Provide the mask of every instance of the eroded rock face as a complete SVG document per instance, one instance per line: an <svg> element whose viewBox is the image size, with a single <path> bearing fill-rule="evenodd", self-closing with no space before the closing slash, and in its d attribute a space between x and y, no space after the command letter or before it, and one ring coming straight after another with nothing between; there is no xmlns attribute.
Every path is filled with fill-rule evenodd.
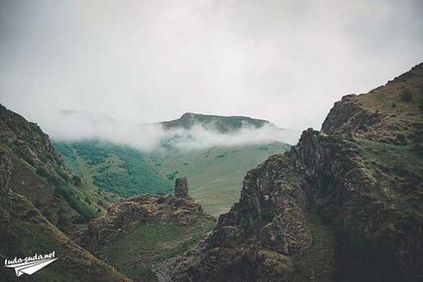
<svg viewBox="0 0 423 282"><path fill-rule="evenodd" d="M198 259L182 262L176 272L175 279L185 281L273 281L282 281L281 278L290 276L285 271L291 267L292 262L289 256L298 256L305 252L312 243L311 235L305 227L305 196L300 184L299 173L289 158L283 155L275 155L270 158L262 165L248 172L244 180L240 201L234 205L228 213L221 216L216 227L195 255Z"/></svg>
<svg viewBox="0 0 423 282"><path fill-rule="evenodd" d="M421 97L423 86L423 63L405 75L365 95L348 95L334 105L319 132L310 128L303 133L298 144L285 154L272 156L259 167L248 172L244 180L240 199L227 214L221 215L217 225L198 249L189 252L176 263L173 278L177 281L417 281L423 277L423 238L422 219L423 164L421 151L423 120L421 109L414 103L401 101L399 94L406 89L416 97ZM328 244L321 236L336 238L336 244Z"/></svg>
<svg viewBox="0 0 423 282"><path fill-rule="evenodd" d="M88 250L95 253L99 248L114 240L124 234L131 231L139 225L149 223L168 222L189 227L204 219L211 220L211 217L203 213L202 207L191 198L179 198L171 196L135 196L124 200L109 207L107 213L103 216L90 221L87 228L80 229L72 235L76 242Z"/></svg>
<svg viewBox="0 0 423 282"><path fill-rule="evenodd" d="M188 191L187 178L185 177L181 177L183 178L176 178L175 182L174 191L174 196L180 198L186 198L188 195Z"/></svg>
<svg viewBox="0 0 423 282"><path fill-rule="evenodd" d="M371 127L377 123L381 121L381 113L367 109L361 105L356 95L348 95L343 97L341 101L335 103L335 104L326 118L322 126L322 131L326 132L331 134L341 132L366 132Z"/></svg>

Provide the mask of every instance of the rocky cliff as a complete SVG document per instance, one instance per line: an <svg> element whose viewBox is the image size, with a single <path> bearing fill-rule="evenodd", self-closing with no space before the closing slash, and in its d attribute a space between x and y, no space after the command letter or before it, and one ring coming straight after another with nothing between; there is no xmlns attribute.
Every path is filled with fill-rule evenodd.
<svg viewBox="0 0 423 282"><path fill-rule="evenodd" d="M423 280L422 234L423 212L423 160L422 156L423 102L423 63L407 73L374 90L367 94L346 96L334 105L323 124L321 132L310 129L304 131L298 144L289 152L271 157L260 166L250 171L245 177L240 199L227 214L222 215L214 229L198 248L187 253L174 264L173 278L178 281L419 281Z"/></svg>

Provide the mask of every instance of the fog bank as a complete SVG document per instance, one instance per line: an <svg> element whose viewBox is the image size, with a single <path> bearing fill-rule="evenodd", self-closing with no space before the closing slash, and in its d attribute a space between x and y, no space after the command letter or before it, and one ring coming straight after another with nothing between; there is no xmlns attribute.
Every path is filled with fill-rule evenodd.
<svg viewBox="0 0 423 282"><path fill-rule="evenodd" d="M267 144L277 142L281 142L291 144L295 144L299 137L298 132L286 129L281 129L272 125L266 125L260 128L254 128L247 125L238 130L228 133L222 133L211 126L207 127L196 125L189 129L179 128L169 129L165 130L160 123L144 124L135 124L120 122L107 117L101 118L91 116L82 112L70 111L62 111L58 118L66 121L66 126L55 132L54 139L65 141L77 141L91 139L96 139L114 143L127 145L145 151L149 151L160 148L166 148L170 147L185 150L189 150L204 149L216 146L237 146L259 144Z"/></svg>

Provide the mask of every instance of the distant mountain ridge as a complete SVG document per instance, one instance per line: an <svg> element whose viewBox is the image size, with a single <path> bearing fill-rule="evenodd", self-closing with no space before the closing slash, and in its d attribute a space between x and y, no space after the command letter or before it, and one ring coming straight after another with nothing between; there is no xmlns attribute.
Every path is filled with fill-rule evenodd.
<svg viewBox="0 0 423 282"><path fill-rule="evenodd" d="M257 129L267 125L267 126L271 126L276 127L274 124L266 120L253 118L244 116L231 116L209 115L187 112L178 119L162 122L160 123L166 130L170 129L179 128L190 129L195 126L202 126L208 129L214 129L221 133L226 133L239 130L243 128L255 128Z"/></svg>

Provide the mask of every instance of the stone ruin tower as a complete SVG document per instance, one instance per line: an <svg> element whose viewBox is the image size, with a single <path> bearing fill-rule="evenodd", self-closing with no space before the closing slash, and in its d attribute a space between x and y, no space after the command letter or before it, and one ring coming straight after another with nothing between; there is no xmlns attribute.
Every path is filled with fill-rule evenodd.
<svg viewBox="0 0 423 282"><path fill-rule="evenodd" d="M187 178L183 177L181 178L176 178L175 182L174 191L174 196L180 198L185 198L189 195L188 194Z"/></svg>

